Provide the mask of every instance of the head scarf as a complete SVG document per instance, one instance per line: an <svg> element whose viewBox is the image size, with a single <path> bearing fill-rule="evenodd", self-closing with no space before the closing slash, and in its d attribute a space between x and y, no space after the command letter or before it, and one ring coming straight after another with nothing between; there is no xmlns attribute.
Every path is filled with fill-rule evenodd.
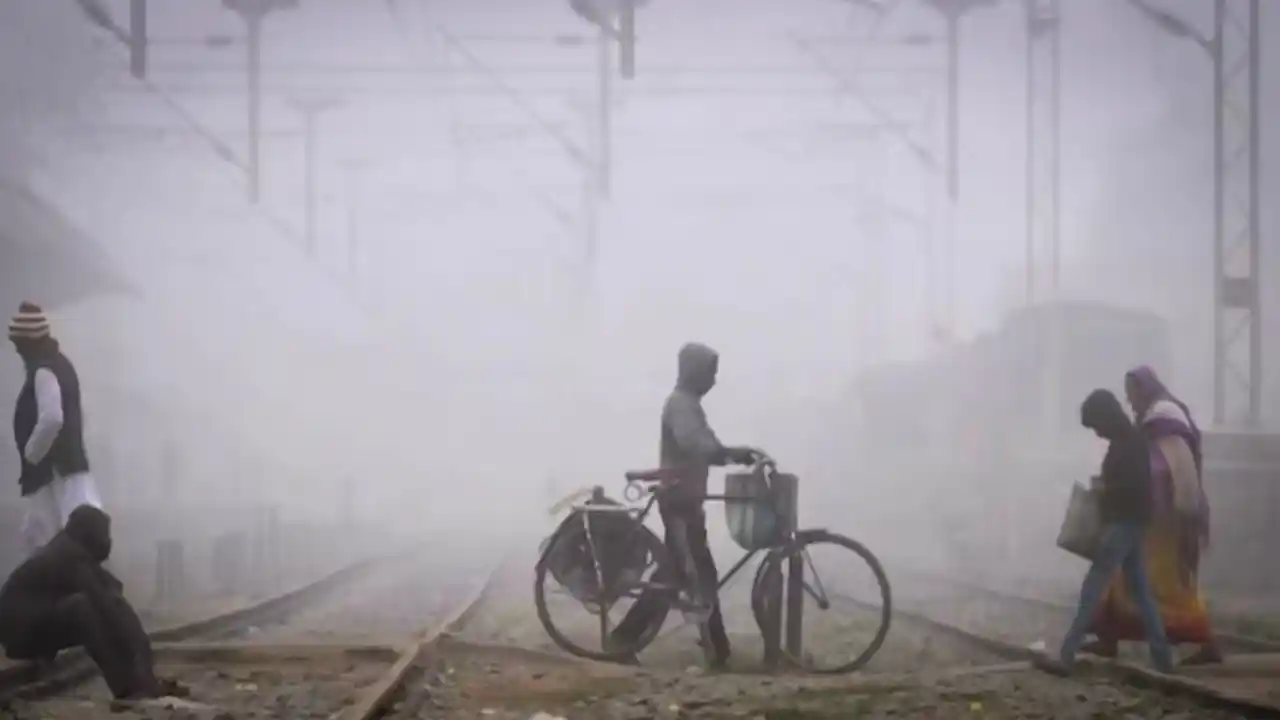
<svg viewBox="0 0 1280 720"><path fill-rule="evenodd" d="M1171 436L1181 437L1187 444L1192 454L1198 475L1203 476L1201 433L1187 405L1171 393L1152 368L1148 366L1140 366L1126 373L1126 381L1132 384L1137 394L1137 421L1144 435L1152 441ZM1161 401L1168 401L1178 407L1187 419L1185 423L1166 417L1146 418L1154 404ZM1200 532L1207 537L1209 526L1209 512L1207 499L1201 487L1201 497Z"/></svg>
<svg viewBox="0 0 1280 720"><path fill-rule="evenodd" d="M1147 434L1154 439L1171 435L1181 436L1187 441L1196 459L1198 468L1200 464L1201 434L1187 405L1171 393L1152 368L1148 366L1140 366L1126 373L1125 380L1135 388L1137 396L1136 419ZM1164 418L1147 418L1150 408L1158 401L1168 401L1178 407L1187 419L1187 424Z"/></svg>

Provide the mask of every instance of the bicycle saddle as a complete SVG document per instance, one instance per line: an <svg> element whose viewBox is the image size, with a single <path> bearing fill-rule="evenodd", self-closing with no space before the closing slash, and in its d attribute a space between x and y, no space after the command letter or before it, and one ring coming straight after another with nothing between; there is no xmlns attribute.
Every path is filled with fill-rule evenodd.
<svg viewBox="0 0 1280 720"><path fill-rule="evenodd" d="M625 472L625 479L629 482L660 482L670 480L675 480L679 478L679 470L676 468L654 468L656 469L638 470L633 470Z"/></svg>

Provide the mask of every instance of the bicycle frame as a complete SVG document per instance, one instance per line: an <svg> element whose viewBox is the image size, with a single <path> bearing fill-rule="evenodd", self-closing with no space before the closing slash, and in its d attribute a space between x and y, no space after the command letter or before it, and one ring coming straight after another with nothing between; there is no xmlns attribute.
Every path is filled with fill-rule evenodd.
<svg viewBox="0 0 1280 720"><path fill-rule="evenodd" d="M570 510L582 513L584 529L588 537L588 542L592 544L590 525L587 519L592 513L626 513L634 524L633 533L645 530L644 522L653 510L661 495L667 488L656 486L639 490L649 496L643 507L638 510L633 506L623 505L607 505L587 503L575 503ZM775 543L767 547L746 551L728 571L717 579L717 591L722 590L730 580L757 555L784 546L795 538L796 528L788 527ZM733 501L759 504L774 504L772 497L766 498L720 494L707 494L701 497L700 503ZM763 472L771 490L776 469L772 462L764 462L752 470ZM668 587L664 584L649 581L641 583L642 588L655 588L666 590L678 590L678 587ZM593 498L602 496L604 489L597 486L593 491ZM642 483L634 482L628 486L640 488ZM663 539L663 545L668 547L668 553L672 550ZM601 572L596 559L597 573Z"/></svg>
<svg viewBox="0 0 1280 720"><path fill-rule="evenodd" d="M571 510L545 542L536 572L535 601L540 621L556 645L577 656L606 660L630 657L664 635L661 621L655 620L637 639L622 638L623 646L609 634L608 611L619 599L650 597L666 607L658 609L664 622L671 609L684 612L686 624L697 624L705 637L710 617L701 613L714 610L711 578L697 570L688 543L681 541L678 518L670 518L663 538L644 523L681 474L666 470L628 472L624 503L606 497L601 486L588 490L589 500L581 491L557 504L556 511ZM725 573L713 579L717 594L755 558L761 555L751 587L751 610L765 641L765 662L771 667L789 656L800 667L810 667L799 638L804 597L813 596L820 610L832 609L831 600L809 556L809 545L843 548L872 569L883 601L879 628L873 641L849 663L817 673L845 673L863 666L878 651L888 631L892 609L889 585L881 564L859 541L822 529L799 529L794 512L797 479L781 472L764 452L753 451L752 478L743 478L741 494L704 494L694 502L768 503L776 519L758 517L753 520L728 513L734 536L745 549L763 540L763 546L747 549ZM554 576L590 613L600 615L601 651L592 650L565 637L550 619L546 598L547 578ZM625 513L626 520L591 522L596 513ZM573 554L551 562L556 547L568 547ZM585 567L588 552L594 567Z"/></svg>

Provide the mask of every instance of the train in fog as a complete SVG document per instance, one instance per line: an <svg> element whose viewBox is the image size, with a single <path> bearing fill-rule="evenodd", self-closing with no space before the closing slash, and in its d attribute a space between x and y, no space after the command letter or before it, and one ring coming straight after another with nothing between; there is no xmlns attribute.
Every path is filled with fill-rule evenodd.
<svg viewBox="0 0 1280 720"><path fill-rule="evenodd" d="M997 329L971 341L953 345L920 362L875 368L858 379L842 402L839 447L845 466L865 469L856 482L857 492L875 499L863 522L877 527L885 543L896 544L903 528L927 526L910 555L929 554L923 561L965 566L966 571L1020 570L1024 573L1063 564L1065 555L1055 550L1055 539L1072 481L1088 479L1100 457L1102 443L1080 426L1078 407L1090 390L1102 387L1121 393L1124 372L1140 364L1168 368L1171 350L1168 324L1154 313L1081 303L1055 303L1028 307L1012 313Z"/></svg>

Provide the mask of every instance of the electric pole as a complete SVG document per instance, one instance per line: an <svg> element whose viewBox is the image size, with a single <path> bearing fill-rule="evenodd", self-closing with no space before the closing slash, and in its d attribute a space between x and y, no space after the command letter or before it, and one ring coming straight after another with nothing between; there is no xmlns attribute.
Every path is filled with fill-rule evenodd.
<svg viewBox="0 0 1280 720"><path fill-rule="evenodd" d="M1261 0L1216 0L1213 47L1215 111L1214 153L1215 159L1215 358L1214 367L1215 423L1243 421L1249 428L1261 425L1263 383L1260 287L1261 185ZM1229 398L1228 377L1237 380L1237 393L1242 390L1245 398Z"/></svg>
<svg viewBox="0 0 1280 720"><path fill-rule="evenodd" d="M946 128L947 142L947 195L952 202L956 202L959 196L960 94L961 21L972 10L997 4L1000 0L925 0L926 4L942 15L946 25L946 86L947 108Z"/></svg>
<svg viewBox="0 0 1280 720"><path fill-rule="evenodd" d="M1260 0L1215 0L1213 33L1206 36L1175 15L1148 5L1142 0L1129 0L1131 5L1163 32L1180 40L1191 40L1205 51L1213 65L1214 229L1214 355L1213 366L1214 422L1218 425L1241 423L1254 429L1261 424L1263 385L1262 326L1260 294L1261 196L1261 113L1262 25Z"/></svg>
<svg viewBox="0 0 1280 720"><path fill-rule="evenodd" d="M237 13L246 24L246 53L248 132L248 182L249 202L256 204L261 200L260 136L261 104L261 48L263 23L267 15L276 10L297 8L298 0L223 0L224 7Z"/></svg>
<svg viewBox="0 0 1280 720"><path fill-rule="evenodd" d="M595 191L600 199L608 199L611 193L612 165L612 79L614 72L613 53L616 45L618 52L618 71L623 79L633 79L635 75L636 11L647 0L569 0L569 5L575 13L598 29L598 52L597 65L598 99L596 126ZM589 247L588 255L595 251Z"/></svg>
<svg viewBox="0 0 1280 720"><path fill-rule="evenodd" d="M289 103L302 115L304 130L304 142L305 220L305 252L314 260L318 255L317 199L318 195L318 119L321 114L342 104L338 100L313 97L311 98L296 98Z"/></svg>
<svg viewBox="0 0 1280 720"><path fill-rule="evenodd" d="M612 82L613 64L612 60L613 40L606 29L602 28L599 33L598 40L597 76L598 82L597 115L596 128L597 137L596 178L597 190L601 199L608 199L611 193L613 132L612 131L612 111L613 99Z"/></svg>
<svg viewBox="0 0 1280 720"><path fill-rule="evenodd" d="M957 221L960 186L960 170L959 151L961 138L960 113L961 74L960 70L961 42L961 22L968 13L976 9L997 4L1000 0L924 0L944 18L946 29L946 179L947 219L944 230L946 237L944 252L944 306L947 315L937 333L954 340L955 272Z"/></svg>
<svg viewBox="0 0 1280 720"><path fill-rule="evenodd" d="M150 40L147 27L148 11L148 0L130 0L129 11L129 28L124 28L116 23L108 9L104 7L101 0L76 0L78 6L91 23L105 30L115 37L129 52L130 74L137 80L146 80Z"/></svg>
<svg viewBox="0 0 1280 720"><path fill-rule="evenodd" d="M1061 170L1060 163L1061 85L1060 0L1023 0L1026 14L1025 101L1026 154L1025 219L1026 276L1025 301L1030 306L1036 298L1037 253L1048 251L1049 296L1056 296L1060 282L1060 216Z"/></svg>

